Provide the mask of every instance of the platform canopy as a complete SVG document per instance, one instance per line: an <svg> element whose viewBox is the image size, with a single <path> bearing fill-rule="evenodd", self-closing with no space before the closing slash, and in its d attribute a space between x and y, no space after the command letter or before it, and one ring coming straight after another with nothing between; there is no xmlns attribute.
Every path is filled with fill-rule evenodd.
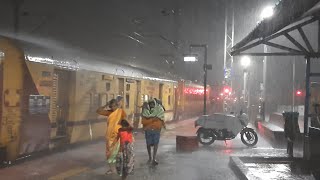
<svg viewBox="0 0 320 180"><path fill-rule="evenodd" d="M231 55L235 56L240 55L265 56L274 56L295 55L299 55L313 57L320 57L319 51L312 48L312 47L305 33L302 28L304 26L319 20L320 10L320 0L281 0L274 6L274 13L272 17L263 20L243 39L232 48ZM248 50L262 44L269 46L282 50L282 52L256 53L248 53L244 52ZM290 47L274 43L270 41L281 36L285 36L295 47L295 48ZM305 46L300 43L288 33L297 30L301 36L304 42Z"/></svg>
<svg viewBox="0 0 320 180"><path fill-rule="evenodd" d="M304 119L304 138L303 155L304 159L310 159L309 138L309 129L314 127L309 127L309 117L315 117L315 115L310 113L309 109L310 103L310 77L320 77L320 73L311 72L311 59L315 60L319 60L320 54L320 0L280 0L275 6L273 10L274 11L273 16L263 20L243 39L232 48L231 55L236 56L242 55L259 56L305 56L306 60L305 100ZM306 34L303 29L303 27L314 22L317 22L318 32L318 48L313 48ZM261 45L269 46L282 51L267 51L264 47L263 52L255 52L259 50L253 48ZM272 41L279 37L285 37L291 44L291 46L284 42ZM290 35L293 31L298 32L298 35Z"/></svg>

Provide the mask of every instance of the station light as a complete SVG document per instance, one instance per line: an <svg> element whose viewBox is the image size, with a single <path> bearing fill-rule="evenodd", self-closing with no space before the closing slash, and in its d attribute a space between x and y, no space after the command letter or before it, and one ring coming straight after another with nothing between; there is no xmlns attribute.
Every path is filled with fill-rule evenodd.
<svg viewBox="0 0 320 180"><path fill-rule="evenodd" d="M244 68L248 68L250 66L251 62L251 61L250 57L246 56L243 56L241 59L241 64Z"/></svg>
<svg viewBox="0 0 320 180"><path fill-rule="evenodd" d="M194 62L198 61L197 57L195 56L185 56L184 59L185 62Z"/></svg>
<svg viewBox="0 0 320 180"><path fill-rule="evenodd" d="M261 13L260 18L262 19L266 19L272 17L274 13L273 7L272 6L268 6L264 8Z"/></svg>

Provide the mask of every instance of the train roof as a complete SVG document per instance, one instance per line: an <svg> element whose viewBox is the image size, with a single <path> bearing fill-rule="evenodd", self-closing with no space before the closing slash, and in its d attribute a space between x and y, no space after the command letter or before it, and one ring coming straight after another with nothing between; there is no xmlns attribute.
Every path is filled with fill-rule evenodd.
<svg viewBox="0 0 320 180"><path fill-rule="evenodd" d="M57 42L46 40L27 38L21 38L13 36L6 34L0 34L0 38L7 38L13 41L19 48L23 50L26 60L34 62L48 64L53 65L59 68L71 70L75 71L78 70L86 70L128 77L142 79L147 79L156 81L171 82L176 82L172 77L168 76L160 76L160 72L150 71L142 68L130 66L118 63L116 58L106 57L91 54L85 51L72 48L66 46Z"/></svg>

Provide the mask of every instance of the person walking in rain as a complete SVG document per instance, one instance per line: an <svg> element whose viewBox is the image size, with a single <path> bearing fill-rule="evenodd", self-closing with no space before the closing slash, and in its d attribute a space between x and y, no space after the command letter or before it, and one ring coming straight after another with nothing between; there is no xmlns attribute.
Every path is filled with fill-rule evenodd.
<svg viewBox="0 0 320 180"><path fill-rule="evenodd" d="M145 131L145 136L149 158L148 163L154 165L158 165L158 161L156 159L159 141L160 139L160 133L162 128L165 128L164 117L164 111L165 111L159 100L155 99L153 99L148 102L145 102L143 106L142 113L142 124ZM153 157L151 154L151 149L153 146Z"/></svg>
<svg viewBox="0 0 320 180"><path fill-rule="evenodd" d="M125 112L122 108L123 98L120 96L118 96L117 99L113 99L106 104L106 105L101 107L96 110L97 114L105 116L107 116L107 128L105 137L106 143L106 157L109 168L106 173L106 174L110 174L117 173L116 168L116 158L119 152L120 147L120 143L118 137L118 130L121 128L120 121L127 118L125 117L127 116Z"/></svg>
<svg viewBox="0 0 320 180"><path fill-rule="evenodd" d="M134 146L133 129L131 125L130 125L128 121L123 119L120 123L121 127L119 130L118 137L117 137L120 141L120 149L119 153L117 157L117 170L119 175L125 177L131 173L133 173L134 167ZM113 142L116 143L116 142L117 141Z"/></svg>

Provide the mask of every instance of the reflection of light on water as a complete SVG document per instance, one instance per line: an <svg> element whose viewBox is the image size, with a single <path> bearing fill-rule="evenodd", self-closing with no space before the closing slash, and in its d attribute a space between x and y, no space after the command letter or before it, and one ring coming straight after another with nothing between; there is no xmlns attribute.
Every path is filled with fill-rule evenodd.
<svg viewBox="0 0 320 180"><path fill-rule="evenodd" d="M232 141L225 141L226 146L227 148L231 148L232 146Z"/></svg>
<svg viewBox="0 0 320 180"><path fill-rule="evenodd" d="M258 122L257 125L259 132L264 135L265 134L263 126L261 122Z"/></svg>
<svg viewBox="0 0 320 180"><path fill-rule="evenodd" d="M232 141L225 141L225 145L227 149L226 148L223 152L226 154L231 154L233 152L232 145Z"/></svg>
<svg viewBox="0 0 320 180"><path fill-rule="evenodd" d="M260 179L266 180L279 179L290 179L292 176L289 165L287 164L263 164L249 163L244 164L247 166L249 170L249 174L250 174Z"/></svg>
<svg viewBox="0 0 320 180"><path fill-rule="evenodd" d="M223 153L227 154L231 154L233 152L232 149L227 149L223 151L225 152Z"/></svg>

